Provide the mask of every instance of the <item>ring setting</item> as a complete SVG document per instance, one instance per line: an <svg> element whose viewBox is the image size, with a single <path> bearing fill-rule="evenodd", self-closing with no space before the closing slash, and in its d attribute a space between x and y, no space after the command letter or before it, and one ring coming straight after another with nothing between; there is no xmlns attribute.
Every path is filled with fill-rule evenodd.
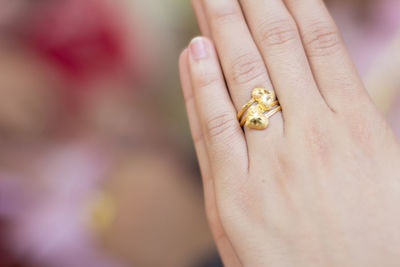
<svg viewBox="0 0 400 267"><path fill-rule="evenodd" d="M251 95L251 100L247 102L237 114L237 118L239 121L241 127L247 127L251 129L262 130L268 128L269 124L269 120L273 115L282 110L277 99L275 94L272 90L268 90L263 88L254 88Z"/></svg>

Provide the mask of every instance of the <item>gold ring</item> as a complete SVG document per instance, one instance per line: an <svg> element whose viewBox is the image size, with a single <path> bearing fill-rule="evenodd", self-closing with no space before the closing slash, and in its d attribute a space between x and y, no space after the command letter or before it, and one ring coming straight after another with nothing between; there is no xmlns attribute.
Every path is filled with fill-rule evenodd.
<svg viewBox="0 0 400 267"><path fill-rule="evenodd" d="M273 109L266 114L258 117L254 117L249 119L245 122L244 126L254 129L262 130L267 128L269 125L269 118L271 117L278 112L282 110L281 106L277 106L277 107Z"/></svg>
<svg viewBox="0 0 400 267"><path fill-rule="evenodd" d="M259 114L261 113L262 114L266 112L262 110L258 110L254 109L251 111L246 112L245 116L243 116L240 122L241 127L243 127L245 124L249 117L255 115L256 113ZM278 101L274 101L272 104L272 106L275 106L279 104L279 102ZM255 112L256 111L258 112Z"/></svg>
<svg viewBox="0 0 400 267"><path fill-rule="evenodd" d="M281 110L279 102L276 98L275 94L272 90L268 90L263 88L256 88L251 92L252 99L246 103L238 113L236 118L239 120L241 127L245 126L253 129L262 130L267 128L269 124L269 118ZM268 111L271 111L266 114L264 114ZM272 107L278 106L278 107L274 108Z"/></svg>
<svg viewBox="0 0 400 267"><path fill-rule="evenodd" d="M238 113L237 115L237 119L240 120L240 119L243 115L250 107L251 106L256 102L254 99L252 99L246 103L241 109Z"/></svg>

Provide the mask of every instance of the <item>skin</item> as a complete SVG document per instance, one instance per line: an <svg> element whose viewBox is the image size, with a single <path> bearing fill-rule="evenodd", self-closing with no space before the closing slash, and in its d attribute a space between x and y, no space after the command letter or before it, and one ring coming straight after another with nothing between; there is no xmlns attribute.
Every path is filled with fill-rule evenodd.
<svg viewBox="0 0 400 267"><path fill-rule="evenodd" d="M348 54L338 31L322 0L192 0L204 37L195 38L180 57L180 75L191 129L203 178L206 207L213 235L226 266L400 266L400 209L400 150L399 143L385 120L371 100ZM273 116L268 129L262 131L241 129L235 114L250 98L251 90L256 87L274 88L284 111Z"/></svg>

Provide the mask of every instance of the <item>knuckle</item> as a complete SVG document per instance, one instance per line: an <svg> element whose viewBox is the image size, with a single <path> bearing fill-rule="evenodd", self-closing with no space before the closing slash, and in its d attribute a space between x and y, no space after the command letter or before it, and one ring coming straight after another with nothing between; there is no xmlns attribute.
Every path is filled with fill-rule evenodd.
<svg viewBox="0 0 400 267"><path fill-rule="evenodd" d="M265 73L264 65L260 59L256 55L246 54L236 58L232 63L232 68L231 73L233 82L237 84L244 84L249 82L255 80L260 77L266 76L266 71Z"/></svg>
<svg viewBox="0 0 400 267"><path fill-rule="evenodd" d="M231 202L241 213L249 215L257 216L257 214L262 214L261 209L259 203L262 203L262 195L259 193L260 189L256 187L255 183L251 183L247 182L236 189L234 192Z"/></svg>
<svg viewBox="0 0 400 267"><path fill-rule="evenodd" d="M305 145L307 150L309 151L312 158L321 161L327 161L328 156L331 149L331 145L330 140L331 142L329 131L322 125L326 125L319 119L311 119L305 124L306 127L303 133L303 137L305 141L304 145Z"/></svg>
<svg viewBox="0 0 400 267"><path fill-rule="evenodd" d="M363 147L368 147L374 142L372 142L375 131L373 130L377 128L377 125L382 126L376 119L369 116L360 112L354 112L352 115L348 115L346 119L350 136L353 141L354 142ZM384 130L384 127L379 128Z"/></svg>
<svg viewBox="0 0 400 267"><path fill-rule="evenodd" d="M309 55L312 56L327 56L333 54L339 50L341 42L341 38L339 32L335 27L321 23L314 23L309 30L303 33L303 40Z"/></svg>
<svg viewBox="0 0 400 267"><path fill-rule="evenodd" d="M232 113L226 112L219 114L211 118L206 122L206 126L207 132L210 138L215 139L219 137L226 138L233 134L236 131L234 130L237 125L237 121L235 116Z"/></svg>
<svg viewBox="0 0 400 267"><path fill-rule="evenodd" d="M220 78L216 73L206 72L203 72L199 73L195 74L197 75L193 75L193 82L196 88L204 88L209 87L215 85L220 82L221 79Z"/></svg>
<svg viewBox="0 0 400 267"><path fill-rule="evenodd" d="M283 45L299 38L299 37L296 25L292 21L288 19L281 19L273 22L265 22L261 24L259 28L260 36L260 40L263 46L268 47L278 46Z"/></svg>
<svg viewBox="0 0 400 267"><path fill-rule="evenodd" d="M234 22L239 20L241 16L242 12L238 8L234 7L230 4L229 6L225 5L219 4L219 6L212 8L210 8L211 12L211 15L214 21L219 24L224 24ZM218 1L215 1L213 5L217 5ZM213 1L215 0L210 0Z"/></svg>
<svg viewBox="0 0 400 267"><path fill-rule="evenodd" d="M246 179L241 181L234 176L235 177L230 177L229 182L220 186L226 190L217 197L218 204L220 208L221 218L223 221L237 215L242 216L257 216L262 213L261 210L262 197L262 193L266 193L262 190L260 190L259 184L251 181L251 179ZM246 175L239 172L235 175L241 176ZM225 211L223 207L229 208ZM235 207L234 211L233 212L232 207Z"/></svg>

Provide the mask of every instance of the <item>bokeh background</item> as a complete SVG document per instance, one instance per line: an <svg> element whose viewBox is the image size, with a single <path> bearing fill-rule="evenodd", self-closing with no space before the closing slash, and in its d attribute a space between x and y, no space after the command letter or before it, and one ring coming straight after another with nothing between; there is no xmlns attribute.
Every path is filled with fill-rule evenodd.
<svg viewBox="0 0 400 267"><path fill-rule="evenodd" d="M177 60L179 53L198 32L189 0L0 0L0 267L116 267L120 266L159 267L222 267L209 231L203 205L201 182L191 141L178 79ZM336 19L351 53L372 97L387 116L396 132L400 136L400 100L398 93L400 86L400 0L328 0L328 4Z"/></svg>

